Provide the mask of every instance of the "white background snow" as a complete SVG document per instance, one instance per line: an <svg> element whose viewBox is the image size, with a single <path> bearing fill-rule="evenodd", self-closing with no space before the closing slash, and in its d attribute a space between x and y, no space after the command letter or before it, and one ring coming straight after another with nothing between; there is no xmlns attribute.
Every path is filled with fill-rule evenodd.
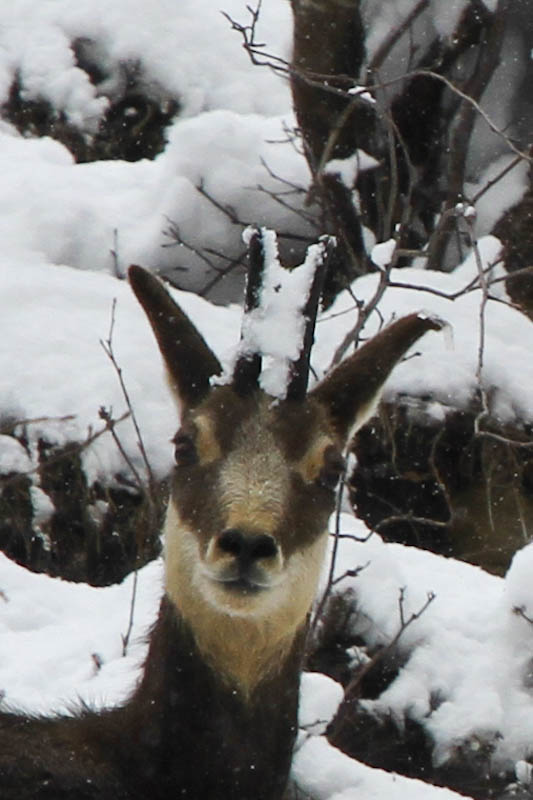
<svg viewBox="0 0 533 800"><path fill-rule="evenodd" d="M32 451L38 438L81 440L102 426L97 410L104 405L118 418L126 408L115 373L99 342L108 337L115 298L113 343L155 471L162 476L169 470L178 413L169 397L152 333L126 282L112 276L115 246L122 273L131 261L159 269L187 261L187 256L162 246L167 217L177 222L194 244L240 247L240 233L194 189L200 180L248 221L277 227L283 212L255 187L274 183L261 162L289 180L305 186L309 180L305 161L286 139L285 127L293 125L288 86L269 71L253 68L213 0L180 0L178 15L175 0L135 1L0 0L0 100L5 100L15 69L23 76L28 93L41 94L89 131L106 105L73 62L69 42L76 36L94 37L104 50L112 72L120 60L142 58L147 78L160 94L179 94L183 111L170 130L165 151L153 161L76 164L63 146L49 139L23 139L7 124L0 125L0 419L31 420L29 455L9 437L0 436L0 471L33 469ZM337 572L369 563L351 583L371 640L386 642L398 632L398 591L404 586L408 612L420 609L430 591L437 596L427 611L402 637L401 645L410 655L397 680L376 703L390 708L400 721L406 712L420 720L428 714L430 697L437 693L445 700L427 721L436 742L435 758L443 760L457 744L480 735L495 741L495 760L505 767L529 759L533 749L533 628L512 610L518 605L533 617L533 546L519 551L505 580L490 576L476 568L424 552L382 542L376 534L365 543L343 540ZM132 588L131 576L120 586L97 590L32 574L0 557L0 689L6 703L38 710L64 709L79 697L98 704L121 702L135 682L144 651L143 635L156 612L161 589L161 565L152 563L140 572L133 641L123 658L121 634L126 631ZM392 280L420 288L390 288L380 306L384 319L422 308L450 322L453 338L430 332L415 348L422 354L398 366L384 392L434 397L433 414L466 404L476 389L481 295L474 290L456 300L446 299L468 284L478 268L471 257L451 275L415 269L394 272ZM302 692L302 733L292 772L301 786L319 800L451 798L455 793L361 766L327 745L316 722L332 716L340 688L324 677L305 675ZM489 302L482 378L496 416L516 424L532 421L533 371L531 322L506 305ZM216 307L190 293L174 294L226 365L235 357L242 314L237 306ZM313 365L319 376L327 370L338 344L357 319L353 297L346 294L319 320ZM271 51L286 57L290 51L290 7L284 0L264 1L260 32ZM112 440L105 435L83 454L89 480L111 476L126 468ZM480 235L490 227L495 197L500 210L513 203L525 174L518 169L503 190L486 194L477 215ZM446 31L464 3L434 2L435 24ZM120 424L120 437L138 468L142 469L130 420ZM488 236L479 241L484 265L497 263L499 242ZM366 276L352 286L357 299L370 298L378 276ZM242 0L224 0L223 9L245 22L247 13ZM392 21L376 14L375 44ZM343 530L362 530L358 522L343 516ZM411 6L408 2L389 3L391 16ZM286 334L272 325L274 351ZM365 337L378 330L378 316L365 327ZM36 483L36 509L48 513ZM200 283L197 264L189 283Z"/></svg>

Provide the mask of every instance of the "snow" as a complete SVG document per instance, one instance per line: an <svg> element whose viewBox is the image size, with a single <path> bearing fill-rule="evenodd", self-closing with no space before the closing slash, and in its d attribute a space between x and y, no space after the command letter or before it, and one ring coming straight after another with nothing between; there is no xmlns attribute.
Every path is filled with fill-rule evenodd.
<svg viewBox="0 0 533 800"><path fill-rule="evenodd" d="M100 589L35 574L15 564L1 554L0 559L0 637L3 643L0 658L0 693L6 706L40 712L67 711L80 700L100 706L121 702L133 690L146 649L144 637L148 627L154 621L162 586L162 566L160 561L152 563L139 572L139 589L136 600L134 624L127 656L122 656L122 637L128 626L133 579L132 574L120 585Z"/></svg>
<svg viewBox="0 0 533 800"><path fill-rule="evenodd" d="M341 539L337 573L358 565L366 565L356 578L344 578L343 591L351 590L358 613L353 632L363 633L368 644L385 644L394 638L401 626L399 599L403 589L403 614L405 619L421 611L434 594L433 599L417 620L403 632L399 643L400 651L409 655L397 678L377 700L363 702L368 709L383 714L389 714L401 724L405 716L417 720L429 731L434 741L434 761L444 763L459 743L478 737L494 742L493 764L496 769L512 767L517 759L527 759L533 734L531 687L525 679L533 657L533 640L530 634L531 624L514 610L518 607L533 613L530 578L533 561L533 545L528 545L516 555L504 581L473 566L398 544L385 544L375 533L366 542ZM364 538L369 532L357 521L344 515L340 531Z"/></svg>
<svg viewBox="0 0 533 800"><path fill-rule="evenodd" d="M305 319L302 312L307 302L317 268L325 257L326 241L310 246L304 263L292 270L286 270L279 261L276 233L263 229L260 233L265 262L258 307L249 311L244 318L242 328L242 338L238 352L238 356L261 353L263 360L263 366L260 377L260 387L273 397L284 398L290 373L290 364L297 360L302 350L305 331ZM247 228L244 238L247 244L250 240L253 231Z"/></svg>
<svg viewBox="0 0 533 800"><path fill-rule="evenodd" d="M479 289L457 296L477 275L476 256L472 253L452 274L436 273L414 268L391 270L391 284L379 305L380 314L372 314L362 334L365 338L377 332L383 320L423 310L447 322L453 334L453 345L443 333L430 332L413 348L420 355L405 360L397 367L385 388L384 397L389 399L406 394L411 398L428 398L440 404L442 410L449 408L465 408L476 392L480 341L480 315L481 293ZM490 299L486 305L483 353L482 385L487 395L491 413L503 422L520 426L532 420L531 395L533 384L533 365L528 354L533 344L533 334L530 321L508 305ZM359 301L368 301L375 293L380 276L373 274L357 279L352 286L353 295L341 294L317 325L318 332L313 364L319 375L332 361L336 346L355 322L356 312L354 297ZM499 241L490 235L478 241L479 253L483 268L493 267L493 276L498 277Z"/></svg>
<svg viewBox="0 0 533 800"><path fill-rule="evenodd" d="M2 6L2 45L0 49L1 103L5 102L9 89L9 77L18 69L28 98L43 96L70 117L82 121L88 120L102 112L104 105L85 75L74 63L70 42L79 37L91 40L105 56L109 73L108 82L120 82L120 64L140 60L146 83L156 83L163 92L179 97L185 115L192 116L209 109L224 108L239 112L251 111L268 115L280 113L288 108L287 87L267 70L258 70L252 82L248 80L252 68L236 34L221 13L221 8L238 22L248 23L250 19L244 0L227 0L220 5L209 0L181 0L178 8L173 0L154 0L147 15L144 0L116 0L111 5L103 0L74 4L66 0L15 0ZM279 56L288 56L291 39L290 8L284 3L265 3L257 33Z"/></svg>
<svg viewBox="0 0 533 800"><path fill-rule="evenodd" d="M386 241L378 243L372 248L371 255L371 260L378 268L383 269L387 267L391 262L397 246L396 240L392 238Z"/></svg>
<svg viewBox="0 0 533 800"><path fill-rule="evenodd" d="M157 269L188 268L176 274L183 288L202 288L213 273L185 247L173 246L164 232L171 222L191 247L203 247L225 252L243 252L239 229L196 188L201 185L207 194L231 207L243 222L267 221L271 227L280 227L287 214L258 185L269 191L280 190L280 182L268 174L269 170L305 187L309 175L304 161L285 140L288 117L265 117L219 110L176 122L168 132L169 146L155 161L75 163L63 145L49 139L24 139L0 128L0 167L3 177L0 199L0 232L4 250L40 252L47 261L90 270L115 271L115 260L122 275L133 260ZM304 223L294 218L295 231L304 231ZM254 208L254 219L250 219L250 208Z"/></svg>
<svg viewBox="0 0 533 800"><path fill-rule="evenodd" d="M520 161L505 175L497 180L501 173L512 163L513 159L508 154L496 159L485 169L480 174L478 180L467 187L469 196L474 197L484 187L493 181L494 185L476 201L476 212L480 223L476 223L476 230L479 235L491 230L504 213L519 201L529 186L529 168L527 162Z"/></svg>
<svg viewBox="0 0 533 800"><path fill-rule="evenodd" d="M31 467L31 462L23 446L11 436L4 435L0 435L0 473L5 475L11 472L27 472Z"/></svg>
<svg viewBox="0 0 533 800"><path fill-rule="evenodd" d="M318 735L324 734L328 723L333 717L343 699L343 689L338 683L327 676L320 673L307 672L302 675L300 691L299 720L299 725L307 734Z"/></svg>
<svg viewBox="0 0 533 800"><path fill-rule="evenodd" d="M353 189L358 176L360 172L370 169L375 168L379 162L363 150L357 150L354 154L348 157L340 159L330 159L325 166L324 172L328 174L335 174L339 176L343 184L349 189Z"/></svg>
<svg viewBox="0 0 533 800"><path fill-rule="evenodd" d="M236 257L242 250L240 227L197 190L199 186L246 224L254 222L301 233L309 227L295 212L290 223L285 209L267 193L287 188L275 174L305 189L310 181L307 166L287 132L294 127L288 84L268 70L254 67L242 47L240 38L213 0L183 0L178 7L172 0L154 0L147 15L144 1L116 0L111 7L102 0L74 5L66 0L17 0L2 7L0 33L0 105L7 100L12 82L18 75L25 100L47 99L55 110L90 135L108 104L104 91L113 99L126 89L125 69L134 70L148 95L156 99L177 98L181 108L167 132L168 145L155 161L75 163L65 147L48 139L21 138L6 122L0 125L0 169L3 175L0 196L0 236L5 248L36 250L50 262L113 273L117 262L122 274L133 260L158 269L179 269L180 286L199 291L215 274L189 247L169 246L173 240L163 233L172 224L190 248L207 248ZM279 56L288 56L292 33L289 3L264 3L257 31ZM102 84L93 85L75 62L71 44L81 39L89 53L95 52L108 73ZM250 13L244 0L227 0L223 8L235 21L249 22ZM242 271L220 283L214 296L227 301L242 283Z"/></svg>
<svg viewBox="0 0 533 800"><path fill-rule="evenodd" d="M467 5L466 0L448 0L447 4L439 0L432 0L433 23L438 33L444 37L451 37L453 34Z"/></svg>
<svg viewBox="0 0 533 800"><path fill-rule="evenodd" d="M343 513L339 532L355 537L339 539L335 575L342 575L349 569L363 567L356 577L344 577L339 591L351 593L357 613L353 633L364 634L366 643L386 645L396 636L401 626L399 599L402 591L404 620L415 614L421 614L399 637L399 648L406 658L397 678L377 700L362 702L371 711L395 719L400 727L407 716L423 724L434 739L434 763L444 763L458 745L466 744L474 748L488 741L494 746L492 769L514 770L524 783L530 774L533 698L531 691L531 667L533 656L532 624L515 610L520 607L526 615L533 616L533 601L530 578L533 565L533 545L528 545L517 553L505 579L489 575L478 568L417 549L383 542L375 533L369 538L364 524ZM308 675L303 683L302 721L304 727L294 761L293 774L301 787L320 800L340 796L340 792L357 789L359 797L425 797L442 792L442 798L458 795L422 784L365 767L335 751L310 725L309 703L304 694L310 689L325 694L325 699L313 698L316 720L321 720L321 703L329 702L334 710L336 695L327 682L321 685ZM312 767L320 762L320 772Z"/></svg>
<svg viewBox="0 0 533 800"><path fill-rule="evenodd" d="M447 789L430 786L422 782L372 768L355 761L329 745L324 738L312 737L304 742L294 755L293 776L299 786L316 800L360 800L408 800L452 800L461 796Z"/></svg>

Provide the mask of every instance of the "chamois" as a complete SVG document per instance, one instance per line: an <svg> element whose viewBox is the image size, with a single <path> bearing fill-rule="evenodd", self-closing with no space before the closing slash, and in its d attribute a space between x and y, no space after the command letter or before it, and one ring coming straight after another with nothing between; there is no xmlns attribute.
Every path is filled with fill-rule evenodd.
<svg viewBox="0 0 533 800"><path fill-rule="evenodd" d="M436 321L416 313L394 322L356 352L305 396L302 380L297 375L286 398L274 401L259 386L261 353L244 354L238 359L232 382L225 384L210 380L221 371L219 361L158 278L134 265L129 272L131 286L149 318L182 411L181 426L174 439L175 462L165 527L165 587L158 618L150 634L148 652L140 683L125 706L97 711L84 707L72 716L33 717L13 712L0 714L0 797L4 800L249 800L280 800L286 788L296 730L299 681L309 613L317 587L327 539L327 522L334 505L334 489L343 468L342 451L353 429L367 418L388 374L404 353L424 332L440 327Z"/></svg>

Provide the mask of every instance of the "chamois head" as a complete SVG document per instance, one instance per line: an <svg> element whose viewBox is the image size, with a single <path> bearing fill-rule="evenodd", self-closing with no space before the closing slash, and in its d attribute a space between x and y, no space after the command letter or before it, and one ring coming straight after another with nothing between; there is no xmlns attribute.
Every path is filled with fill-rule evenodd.
<svg viewBox="0 0 533 800"><path fill-rule="evenodd" d="M166 528L166 592L182 616L189 621L200 644L212 655L217 634L219 652L229 646L224 621L231 620L233 640L238 619L247 632L262 626L264 637L277 644L290 641L304 624L315 594L327 538L327 520L333 509L335 489L344 468L343 449L349 436L369 415L387 375L403 354L425 331L441 327L436 321L415 313L392 324L345 361L306 396L304 379L293 372L285 400L271 397L258 387L261 353L246 353L238 359L231 383L211 386L211 379L222 371L218 360L183 311L177 306L159 280L141 268L133 266L129 272L130 282L151 323L165 363L171 385L182 409L181 426L174 438L175 462ZM221 667L230 673L235 670L229 662Z"/></svg>

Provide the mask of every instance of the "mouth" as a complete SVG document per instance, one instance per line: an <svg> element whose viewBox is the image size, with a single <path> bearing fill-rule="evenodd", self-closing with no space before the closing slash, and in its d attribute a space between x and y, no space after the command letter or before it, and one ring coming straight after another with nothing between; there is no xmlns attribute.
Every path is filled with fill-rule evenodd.
<svg viewBox="0 0 533 800"><path fill-rule="evenodd" d="M229 592L233 593L246 595L247 594L257 594L266 589L267 587L258 583L256 583L245 577L239 577L239 578L223 580L225 579L221 579L216 580L216 582Z"/></svg>

